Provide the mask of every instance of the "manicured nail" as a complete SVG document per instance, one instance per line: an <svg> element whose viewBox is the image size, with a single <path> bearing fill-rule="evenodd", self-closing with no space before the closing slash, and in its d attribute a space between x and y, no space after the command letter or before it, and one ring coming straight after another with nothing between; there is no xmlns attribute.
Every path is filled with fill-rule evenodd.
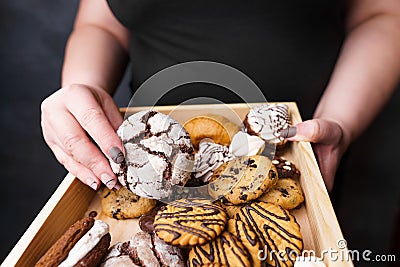
<svg viewBox="0 0 400 267"><path fill-rule="evenodd" d="M280 134L281 137L286 138L290 138L296 135L297 131L297 130L296 126L293 126L282 130Z"/></svg>
<svg viewBox="0 0 400 267"><path fill-rule="evenodd" d="M98 186L98 185L97 181L94 181L89 185L92 189L97 190Z"/></svg>
<svg viewBox="0 0 400 267"><path fill-rule="evenodd" d="M117 147L113 147L109 149L109 153L110 157L114 162L118 164L122 163L125 159L123 154L121 150Z"/></svg>
<svg viewBox="0 0 400 267"><path fill-rule="evenodd" d="M116 182L115 179L107 174L103 174L101 175L101 179L104 183L105 180L105 185L110 189L111 189L115 186Z"/></svg>
<svg viewBox="0 0 400 267"><path fill-rule="evenodd" d="M114 187L116 190L122 189L120 188L122 187L120 183L116 183Z"/></svg>

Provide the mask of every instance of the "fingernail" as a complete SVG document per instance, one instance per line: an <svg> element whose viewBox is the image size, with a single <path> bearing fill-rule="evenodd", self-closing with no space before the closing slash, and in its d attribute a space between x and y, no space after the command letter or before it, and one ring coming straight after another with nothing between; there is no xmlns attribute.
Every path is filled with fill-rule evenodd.
<svg viewBox="0 0 400 267"><path fill-rule="evenodd" d="M121 184L117 183L116 183L114 187L116 190L122 189L120 188L122 187Z"/></svg>
<svg viewBox="0 0 400 267"><path fill-rule="evenodd" d="M97 190L98 186L98 185L97 181L94 181L89 185L92 189Z"/></svg>
<svg viewBox="0 0 400 267"><path fill-rule="evenodd" d="M101 179L104 183L105 180L105 185L110 189L111 189L115 186L116 182L115 179L107 174L103 174L101 175Z"/></svg>
<svg viewBox="0 0 400 267"><path fill-rule="evenodd" d="M294 126L284 129L280 132L280 136L284 138L290 138L296 135L297 131L297 130L296 126Z"/></svg>
<svg viewBox="0 0 400 267"><path fill-rule="evenodd" d="M114 162L118 164L122 163L125 159L123 154L121 150L117 147L113 147L109 149L109 153L110 157Z"/></svg>

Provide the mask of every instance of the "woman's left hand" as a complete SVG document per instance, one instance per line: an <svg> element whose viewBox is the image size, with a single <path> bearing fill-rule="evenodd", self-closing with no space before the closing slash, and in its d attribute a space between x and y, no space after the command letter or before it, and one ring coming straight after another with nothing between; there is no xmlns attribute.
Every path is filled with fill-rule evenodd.
<svg viewBox="0 0 400 267"><path fill-rule="evenodd" d="M295 125L297 130L296 135L287 139L291 141L301 141L312 142L314 151L316 155L319 166L328 191L332 191L336 172L342 156L348 145L347 139L343 129L340 124L334 121L325 119L312 119Z"/></svg>

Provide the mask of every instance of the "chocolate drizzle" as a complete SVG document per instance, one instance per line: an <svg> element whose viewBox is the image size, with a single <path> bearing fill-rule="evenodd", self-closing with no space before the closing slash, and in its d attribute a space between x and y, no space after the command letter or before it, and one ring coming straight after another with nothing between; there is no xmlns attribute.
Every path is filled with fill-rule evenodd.
<svg viewBox="0 0 400 267"><path fill-rule="evenodd" d="M303 250L303 243L299 225L297 223L294 217L287 211L281 207L270 203L258 202L242 207L237 217L248 225L257 233L258 237L262 240L269 250L279 251L281 253L286 252L285 258L293 264L295 260L289 257L298 254ZM272 260L269 256L267 259L267 263L273 266L280 266L285 263L280 262L276 253L272 253Z"/></svg>
<svg viewBox="0 0 400 267"><path fill-rule="evenodd" d="M202 244L213 239L221 233L226 223L226 215L222 208L213 204L207 200L191 199L183 199L172 202L157 213L154 224L157 235L166 242L175 245L185 246L193 244L180 243L182 235L184 234L185 239L195 239L201 244ZM192 238L188 238L189 234Z"/></svg>
<svg viewBox="0 0 400 267"><path fill-rule="evenodd" d="M208 264L217 263L221 264L223 266L252 266L252 263L250 255L248 251L236 236L229 232L224 231L221 235L211 242L205 244L201 246L197 246L192 248L189 254L189 266L203 266Z"/></svg>
<svg viewBox="0 0 400 267"><path fill-rule="evenodd" d="M155 217L157 213L162 207L163 206L155 206L151 211L147 213L142 215L139 219L139 226L142 231L149 233L153 233L154 231L154 223Z"/></svg>

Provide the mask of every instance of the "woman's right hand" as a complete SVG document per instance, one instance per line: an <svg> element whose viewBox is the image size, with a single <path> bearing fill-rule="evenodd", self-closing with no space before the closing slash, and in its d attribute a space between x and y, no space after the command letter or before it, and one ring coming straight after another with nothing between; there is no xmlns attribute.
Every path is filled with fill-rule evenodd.
<svg viewBox="0 0 400 267"><path fill-rule="evenodd" d="M42 113L41 122L44 139L51 149L60 163L64 165L69 172L94 189L98 189L102 181L108 188L113 188L117 183L117 179L111 168L109 163L105 155L110 159L117 163L123 162L123 147L121 141L115 131L119 127L123 120L121 115L111 96L105 90L80 84L73 84L60 89L48 97L42 102L41 109ZM88 134L94 140L95 144L90 140Z"/></svg>

